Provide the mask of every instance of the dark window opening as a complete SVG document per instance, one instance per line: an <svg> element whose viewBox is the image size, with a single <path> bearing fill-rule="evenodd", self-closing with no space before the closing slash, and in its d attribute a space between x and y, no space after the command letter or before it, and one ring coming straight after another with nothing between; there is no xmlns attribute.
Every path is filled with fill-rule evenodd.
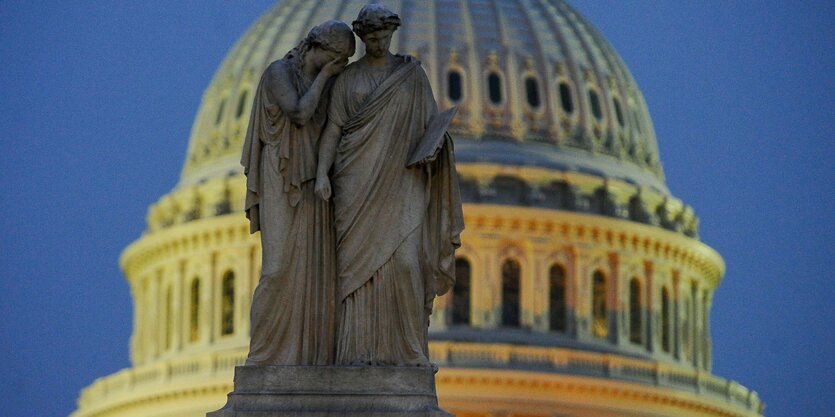
<svg viewBox="0 0 835 417"><path fill-rule="evenodd" d="M463 95L462 77L460 73L456 71L450 71L448 74L448 95L450 100L456 102L460 101Z"/></svg>
<svg viewBox="0 0 835 417"><path fill-rule="evenodd" d="M236 118L240 118L243 114L248 96L248 92L244 91L240 96L236 111Z"/></svg>
<svg viewBox="0 0 835 417"><path fill-rule="evenodd" d="M621 107L618 99L614 97L613 102L617 120L620 126L623 127L624 125L624 119Z"/></svg>
<svg viewBox="0 0 835 417"><path fill-rule="evenodd" d="M573 104L570 87L564 82L559 83L559 90L561 105L565 113L569 113L569 114L573 112Z"/></svg>
<svg viewBox="0 0 835 417"><path fill-rule="evenodd" d="M511 260L506 260L502 267L502 325L507 326L520 326L519 304L520 286L520 267L517 261Z"/></svg>
<svg viewBox="0 0 835 417"><path fill-rule="evenodd" d="M607 298L607 285L605 275L600 271L595 271L593 275L592 308L592 332L595 337L604 338L608 337Z"/></svg>
<svg viewBox="0 0 835 417"><path fill-rule="evenodd" d="M492 184L495 190L495 196L492 197L491 202L499 204L522 205L528 205L528 201L529 187L524 181L516 177L502 175L498 175L494 180Z"/></svg>
<svg viewBox="0 0 835 417"><path fill-rule="evenodd" d="M598 95L596 91L592 89L589 89L588 92L591 108L593 114L596 119L600 120L602 117L602 111L601 109Z"/></svg>
<svg viewBox="0 0 835 417"><path fill-rule="evenodd" d="M220 123L223 115L226 102L226 99L223 99L218 109L215 122L216 125Z"/></svg>
<svg viewBox="0 0 835 417"><path fill-rule="evenodd" d="M190 300L189 311L189 341L194 342L199 339L199 321L200 299L200 283L198 278L194 278L191 284L190 295L189 302Z"/></svg>
<svg viewBox="0 0 835 417"><path fill-rule="evenodd" d="M530 106L534 108L538 108L541 104L540 100L538 84L537 80L533 77L529 77L525 79L525 85L527 101Z"/></svg>
<svg viewBox="0 0 835 417"><path fill-rule="evenodd" d="M470 263L465 259L461 258L457 258L455 262L455 270L456 282L452 292L452 323L457 324L470 325L470 320L471 274Z"/></svg>
<svg viewBox="0 0 835 417"><path fill-rule="evenodd" d="M550 280L549 297L550 304L549 308L550 322L549 328L551 330L564 332L566 329L566 278L565 269L560 265L553 265L549 271L549 282Z"/></svg>
<svg viewBox="0 0 835 417"><path fill-rule="evenodd" d="M234 319L235 303L235 274L229 270L223 277L222 284L221 324L221 334L226 335L233 334L235 325Z"/></svg>
<svg viewBox="0 0 835 417"><path fill-rule="evenodd" d="M488 89L490 101L494 104L501 104L502 100L501 84L501 80L498 74L494 73L490 73L488 77Z"/></svg>

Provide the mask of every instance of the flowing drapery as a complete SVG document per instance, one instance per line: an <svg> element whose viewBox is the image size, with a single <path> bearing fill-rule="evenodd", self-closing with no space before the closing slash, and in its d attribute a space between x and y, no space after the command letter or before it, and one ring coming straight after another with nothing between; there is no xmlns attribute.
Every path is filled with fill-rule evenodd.
<svg viewBox="0 0 835 417"><path fill-rule="evenodd" d="M343 135L338 144L332 178L337 249L338 297L342 304L337 339L337 363L348 364L361 363L403 365L428 365L427 328L432 299L449 289L453 281L454 253L463 224L451 143L448 139L437 158L427 165L410 168L406 166L419 143L430 119L438 111L427 78L419 63L409 57L395 56L392 68L371 68L364 59L350 65L335 83L328 118L342 129Z"/></svg>
<svg viewBox="0 0 835 417"><path fill-rule="evenodd" d="M325 121L327 106L325 92L313 117L301 126L295 124L286 116L277 103L276 97L283 93L277 88L276 77L289 76L298 95L302 96L312 83L299 70L298 61L289 55L283 60L274 62L264 73L255 96L241 161L247 176L246 210L252 233L261 230L262 252L262 274L252 299L250 351L246 362L251 365L323 365L332 363L335 351L335 242L331 204L316 197L313 192L316 167L317 142Z"/></svg>

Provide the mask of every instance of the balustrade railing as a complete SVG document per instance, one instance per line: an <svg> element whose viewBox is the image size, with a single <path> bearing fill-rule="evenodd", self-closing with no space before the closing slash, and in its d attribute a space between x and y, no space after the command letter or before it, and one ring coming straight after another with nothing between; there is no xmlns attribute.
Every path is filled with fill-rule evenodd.
<svg viewBox="0 0 835 417"><path fill-rule="evenodd" d="M763 406L756 393L733 381L723 379L698 370L685 368L675 365L622 357L617 355L577 351L569 349L510 345L443 342L431 342L430 355L433 361L442 367L461 368L503 368L607 377L624 381L671 388L700 393L714 399L722 399L730 404L761 413ZM246 358L246 350L239 350L208 353L196 358L169 360L124 370L100 379L83 391L79 400L79 406L83 409L93 404L99 405L126 395L136 388L161 384L167 381L189 378L226 378L230 387L234 367L243 364Z"/></svg>

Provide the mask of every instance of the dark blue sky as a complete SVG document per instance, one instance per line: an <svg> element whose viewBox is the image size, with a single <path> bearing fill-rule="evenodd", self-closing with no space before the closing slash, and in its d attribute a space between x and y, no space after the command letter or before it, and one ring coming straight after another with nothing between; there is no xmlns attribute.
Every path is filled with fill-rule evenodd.
<svg viewBox="0 0 835 417"><path fill-rule="evenodd" d="M232 44L273 2L260 0L241 6L225 1L56 2L0 1L0 297L0 355L5 358L0 385L4 416L65 416L74 409L78 391L96 378L128 366L128 343L132 325L132 298L117 265L119 253L143 231L146 208L177 183L191 127L203 90ZM714 373L757 390L768 405L768 416L830 416L835 402L835 285L832 270L835 242L835 7L831 2L624 1L610 2L576 1L572 3L609 39L633 73L646 98L654 122L669 188L700 215L702 240L719 251L729 265L712 310Z"/></svg>

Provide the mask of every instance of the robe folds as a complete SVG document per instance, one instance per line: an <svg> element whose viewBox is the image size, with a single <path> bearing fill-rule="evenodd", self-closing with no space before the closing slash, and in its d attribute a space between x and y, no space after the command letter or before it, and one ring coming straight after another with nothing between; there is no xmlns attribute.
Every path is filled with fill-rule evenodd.
<svg viewBox="0 0 835 417"><path fill-rule="evenodd" d="M252 298L250 351L247 360L247 365L332 365L335 352L335 239L332 221L332 204L315 196L314 187L318 141L326 119L327 107L327 87L313 116L303 125L296 125L284 113L277 103L276 97L282 93L275 80L282 72L289 76L298 96L304 95L312 81L301 73L299 62L291 53L283 59L272 63L263 74L255 96L241 161L247 178L246 210L252 234L260 230L262 245L262 274Z"/></svg>
<svg viewBox="0 0 835 417"><path fill-rule="evenodd" d="M434 297L447 291L454 282L454 250L460 243L459 236L463 228L463 218L453 156L452 142L449 137L434 160L425 165L407 168L407 164L422 138L431 117L438 112L428 80L419 63L411 57L395 56L393 65L386 68L372 68L362 59L348 66L335 82L328 114L329 121L342 127L343 136L338 142L331 180L333 195L337 249L338 299L341 303L338 326L336 364L412 365L429 366L427 327Z"/></svg>

